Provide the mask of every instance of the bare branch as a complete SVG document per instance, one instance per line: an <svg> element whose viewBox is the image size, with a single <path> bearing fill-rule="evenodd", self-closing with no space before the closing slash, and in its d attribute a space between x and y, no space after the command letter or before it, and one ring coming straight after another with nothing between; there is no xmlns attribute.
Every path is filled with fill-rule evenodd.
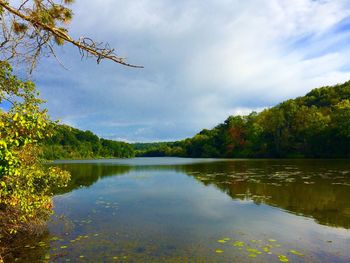
<svg viewBox="0 0 350 263"><path fill-rule="evenodd" d="M60 60L56 54L55 50L54 49L51 44L48 44L48 46L51 52L55 58L58 63L66 70L68 70Z"/></svg>
<svg viewBox="0 0 350 263"><path fill-rule="evenodd" d="M65 31L65 29L55 27L55 25L44 23L33 14L34 12L30 13L26 12L21 12L21 10L26 10L24 7L29 0L24 1L18 9L11 7L5 0L0 0L0 6L16 17L17 17L28 23L34 30L34 35L29 35L29 40L35 37L39 37L33 46L35 50L33 57L32 66L35 66L36 61L40 54L44 46L52 53L53 50L52 45L49 45L49 41L53 36L58 41L65 41L70 43L78 48L82 57L94 57L99 64L104 59L111 60L122 65L135 68L143 68L143 66L135 65L126 62L124 58L117 56L114 49L109 47L108 43L98 43L87 37L82 37L78 40L72 39ZM17 52L17 45L15 42L12 52ZM5 37L3 44L5 44L10 41ZM57 6L51 1L48 2L52 5L53 8ZM2 18L2 23L5 23L4 18ZM11 36L11 33L7 33L7 36ZM47 33L42 36L41 32ZM4 36L5 32L3 28Z"/></svg>

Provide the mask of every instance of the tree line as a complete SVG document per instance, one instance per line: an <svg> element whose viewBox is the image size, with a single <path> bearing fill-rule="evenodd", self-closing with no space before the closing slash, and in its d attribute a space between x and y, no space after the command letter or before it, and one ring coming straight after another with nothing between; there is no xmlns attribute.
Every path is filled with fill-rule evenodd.
<svg viewBox="0 0 350 263"><path fill-rule="evenodd" d="M44 141L41 146L42 152L42 158L49 160L64 159L76 159L99 158L127 158L134 157L134 150L132 145L125 142L116 141L100 138L89 130L84 131L65 125L55 125L53 136Z"/></svg>
<svg viewBox="0 0 350 263"><path fill-rule="evenodd" d="M211 129L204 129L193 137L183 140L174 142L144 145L136 148L138 156L168 156L191 157L244 158L350 158L350 81L343 84L318 88L313 90L304 96L285 101L272 108L266 109L259 113L254 112L245 116L230 116L224 122Z"/></svg>

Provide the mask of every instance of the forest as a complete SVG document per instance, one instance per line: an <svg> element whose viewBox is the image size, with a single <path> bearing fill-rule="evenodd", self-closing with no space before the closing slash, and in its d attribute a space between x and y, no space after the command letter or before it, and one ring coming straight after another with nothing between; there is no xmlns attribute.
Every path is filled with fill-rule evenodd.
<svg viewBox="0 0 350 263"><path fill-rule="evenodd" d="M100 138L90 131L83 131L64 125L57 125L54 135L42 144L43 158L51 160L56 159L103 158L128 158L136 156L143 157L162 157L167 156L201 158L330 158L350 158L350 81L340 85L323 87L314 89L304 96L282 102L274 107L266 109L259 113L254 112L245 116L230 116L224 122L211 129L204 129L193 137L174 142L137 143L132 144Z"/></svg>
<svg viewBox="0 0 350 263"><path fill-rule="evenodd" d="M127 158L134 157L134 148L128 143L104 139L99 137L90 131L84 131L65 125L55 125L53 136L44 141L41 146L42 154L42 158L49 160L62 159L77 159L100 158Z"/></svg>
<svg viewBox="0 0 350 263"><path fill-rule="evenodd" d="M246 116L230 116L224 122L211 129L204 129L191 138L175 142L144 144L135 144L137 156L172 156L202 158L212 157L220 158L350 158L350 81L343 84L318 88L314 89L304 96L282 102L274 107L266 109L259 113L253 112Z"/></svg>

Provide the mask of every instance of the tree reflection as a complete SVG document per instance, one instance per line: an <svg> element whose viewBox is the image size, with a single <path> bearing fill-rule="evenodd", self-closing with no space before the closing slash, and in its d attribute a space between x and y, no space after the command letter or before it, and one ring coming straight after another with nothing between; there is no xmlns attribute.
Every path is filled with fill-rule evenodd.
<svg viewBox="0 0 350 263"><path fill-rule="evenodd" d="M344 161L273 161L262 160L260 161L244 161L211 163L190 165L181 167L188 175L193 177L205 185L213 185L234 199L245 199L252 200L257 204L263 203L272 206L276 206L289 212L313 218L320 224L336 227L350 228L350 166Z"/></svg>

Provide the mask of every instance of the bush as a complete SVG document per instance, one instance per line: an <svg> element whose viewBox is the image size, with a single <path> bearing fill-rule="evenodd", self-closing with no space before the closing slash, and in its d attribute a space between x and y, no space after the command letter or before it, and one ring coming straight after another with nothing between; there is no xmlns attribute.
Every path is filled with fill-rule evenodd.
<svg viewBox="0 0 350 263"><path fill-rule="evenodd" d="M6 242L12 238L15 234L24 233L36 233L44 223L52 212L52 200L51 202L52 190L55 187L62 187L66 185L69 179L68 172L52 167L45 166L38 157L39 153L38 142L51 136L51 123L45 111L39 108L43 101L38 98L38 94L32 82L24 82L13 76L11 67L6 62L0 62L0 182L0 241Z"/></svg>

